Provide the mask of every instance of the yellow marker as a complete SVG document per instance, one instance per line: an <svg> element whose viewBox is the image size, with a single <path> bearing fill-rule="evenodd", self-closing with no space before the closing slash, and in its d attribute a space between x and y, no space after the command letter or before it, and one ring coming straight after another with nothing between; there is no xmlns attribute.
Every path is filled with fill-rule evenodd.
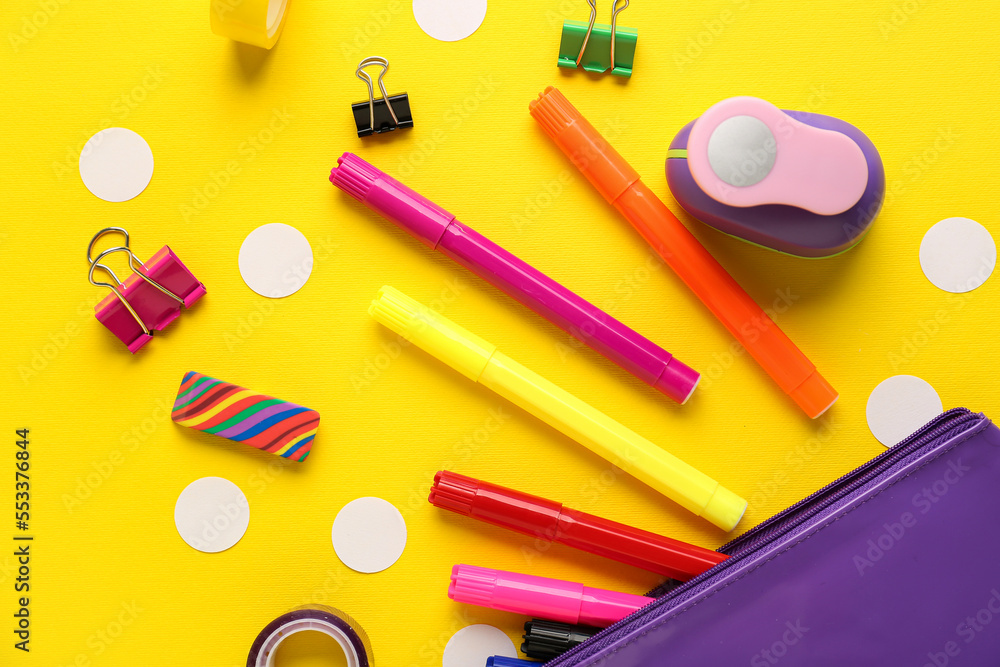
<svg viewBox="0 0 1000 667"><path fill-rule="evenodd" d="M380 290L369 311L376 320L473 380L486 386L621 468L687 509L727 531L733 530L744 514L747 502L708 476L658 447L591 406L501 353L491 344L455 324L393 288L386 285Z"/></svg>

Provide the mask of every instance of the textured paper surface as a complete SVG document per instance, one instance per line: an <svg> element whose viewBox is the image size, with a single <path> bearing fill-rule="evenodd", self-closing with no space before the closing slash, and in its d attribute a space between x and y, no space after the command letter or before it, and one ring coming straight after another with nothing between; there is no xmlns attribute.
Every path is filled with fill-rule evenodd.
<svg viewBox="0 0 1000 667"><path fill-rule="evenodd" d="M460 606L446 597L451 565L462 561L642 594L658 577L436 510L425 500L435 472L445 468L561 501L569 506L712 548L730 539L533 418L393 336L365 313L379 286L390 284L482 333L515 358L748 498L746 529L883 451L864 421L868 394L884 377L913 373L933 384L944 402L1000 415L997 386L1000 279L962 296L943 293L923 277L916 255L927 227L956 213L977 220L1000 238L995 188L984 186L1000 168L994 95L1000 42L994 2L943 3L861 2L634 2L618 18L641 33L631 81L558 71L556 64L562 20L587 20L585 2L491 3L487 22L470 38L450 45L432 41L416 26L409 2L290 3L284 34L270 53L235 44L210 32L207 3L61 2L50 17L36 0L5 0L0 17L0 113L8 125L0 137L0 259L5 267L7 315L0 337L8 441L0 450L4 477L12 475L14 428L31 427L36 587L32 591L33 644L30 656L0 644L2 665L69 665L80 655L103 667L142 665L151 656L196 656L200 665L240 666L260 628L292 607L319 601L350 612L370 634L379 665L438 667L447 638L466 625L486 622L518 638L523 617ZM720 99L748 93L787 108L834 114L863 128L884 156L890 193L884 212L860 246L836 259L809 261L768 253L682 218L843 394L819 423L806 420L707 312L543 134L527 113L527 103L549 84L560 86L675 212L663 172L668 143L681 127ZM337 190L326 179L338 156L347 149L360 154L706 374L690 403L680 407ZM93 317L92 306L107 293L87 283L83 255L91 235L110 224L126 227L142 259L169 243L209 292L149 348L132 357ZM173 425L168 414L179 377L193 367L292 399L324 414L324 443L302 465ZM191 550L178 538L171 516L178 492L192 479L224 475L243 489L254 511L253 526L237 547L214 557ZM402 510L410 534L405 558L376 578L352 572L332 553L329 530L336 508L367 495L383 497ZM233 260L247 231L276 220L289 220L310 239L316 262L307 288L288 300L267 300L246 288ZM96 131L115 124L133 128L156 149L155 186L123 205L98 201L78 181L78 151ZM349 106L368 95L354 68L373 52L389 59L388 92L410 94L418 127L374 142L357 138ZM5 513L0 536L0 615L14 614L13 517ZM99 637L134 602L137 617L98 657ZM9 513L13 489L4 484L0 496Z"/></svg>

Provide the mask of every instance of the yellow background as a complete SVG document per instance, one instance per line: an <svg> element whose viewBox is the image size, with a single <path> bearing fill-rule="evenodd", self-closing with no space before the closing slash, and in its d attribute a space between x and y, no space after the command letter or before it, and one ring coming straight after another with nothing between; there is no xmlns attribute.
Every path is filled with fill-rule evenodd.
<svg viewBox="0 0 1000 667"><path fill-rule="evenodd" d="M460 562L518 570L638 593L657 583L656 576L556 546L538 551L532 540L436 510L424 500L434 472L443 467L545 496L624 522L714 548L728 538L630 478L613 477L606 462L414 348L383 357L396 338L365 314L378 287L387 283L426 303L440 298L447 316L750 499L744 530L884 450L865 426L865 401L875 384L896 373L917 374L936 386L945 405L1000 413L995 385L998 278L965 297L940 292L922 276L916 255L924 230L945 217L970 216L998 235L995 178L1000 169L995 87L1000 44L993 0L953 3L926 0L633 2L620 21L640 31L632 81L561 72L555 64L562 20L588 17L584 1L491 2L486 22L469 40L437 42L418 29L407 1L291 2L284 34L271 53L244 47L209 32L208 0L160 3L71 0L4 0L0 21L0 233L6 309L0 341L4 395L0 480L12 477L14 428L31 428L32 523L31 654L13 650L12 483L1 484L0 663L40 665L243 665L252 639L273 617L305 602L325 602L349 612L368 630L378 665L436 666L450 634L472 622L492 623L519 637L521 617L459 606L446 598L449 569ZM795 302L777 321L843 395L827 418L809 422L745 354L727 361L731 338L571 166L527 115L528 100L555 83L613 142L676 212L662 173L668 143L678 129L718 100L741 93L843 118L865 131L881 151L891 192L882 216L861 246L836 259L809 262L754 248L682 218L761 305L789 291ZM357 152L708 375L683 409L502 294L360 206L326 181L330 169L343 151ZM134 357L94 319L90 308L105 294L87 283L83 250L94 231L112 225L126 226L141 257L168 243L209 289L207 297ZM282 465L265 453L175 426L164 411L187 370L198 371L320 410L323 421L307 463ZM330 543L331 522L342 505L364 494L384 497L402 510L409 528L408 548L397 565L377 575L354 574L337 560ZM173 503L187 483L208 474L227 477L246 491L252 510L250 529L236 548L209 556L185 546L173 528ZM259 298L240 280L235 257L246 233L271 221L293 224L311 240L317 264L304 290L280 302ZM88 193L75 164L84 141L108 125L132 128L149 142L157 164L152 183L136 200L112 205ZM388 92L409 92L416 129L362 142L356 136L348 105L366 97L353 69L364 56L389 58ZM210 184L233 162L238 173L219 189ZM265 145L276 111L291 117ZM508 415L487 437L490 410ZM120 619L130 621L117 638L102 640Z"/></svg>

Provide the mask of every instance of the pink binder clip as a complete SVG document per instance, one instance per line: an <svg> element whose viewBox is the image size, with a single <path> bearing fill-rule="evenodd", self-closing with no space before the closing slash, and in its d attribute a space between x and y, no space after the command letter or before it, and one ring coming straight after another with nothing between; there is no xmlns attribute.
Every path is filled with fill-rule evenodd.
<svg viewBox="0 0 1000 667"><path fill-rule="evenodd" d="M90 268L88 276L92 285L107 287L112 292L95 307L95 317L113 333L134 353L151 339L154 332L164 330L180 313L181 308L188 308L206 293L205 287L187 268L169 247L165 246L144 263L137 258L130 249L128 231L118 227L110 227L102 230L93 237L88 247L87 257ZM101 263L104 258L118 252L126 252L132 273L122 282L110 268ZM103 236L111 233L121 234L125 239L124 245L110 248L93 257L94 244ZM100 282L94 279L94 271L99 268L109 274L114 282Z"/></svg>

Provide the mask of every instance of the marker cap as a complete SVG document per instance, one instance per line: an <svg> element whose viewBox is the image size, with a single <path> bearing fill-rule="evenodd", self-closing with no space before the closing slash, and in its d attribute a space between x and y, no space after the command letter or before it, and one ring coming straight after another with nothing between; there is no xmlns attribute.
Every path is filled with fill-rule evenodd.
<svg viewBox="0 0 1000 667"><path fill-rule="evenodd" d="M537 662L502 656L493 656L488 658L487 657L486 667L539 667L542 663Z"/></svg>
<svg viewBox="0 0 1000 667"><path fill-rule="evenodd" d="M467 565L455 565L452 572L448 596L457 601L478 606L532 616L541 615L551 619L573 624L580 623L581 606L585 588L582 584L530 576Z"/></svg>
<svg viewBox="0 0 1000 667"><path fill-rule="evenodd" d="M789 395L811 419L817 418L827 411L837 401L839 394L815 369L812 374L807 377L805 381L796 388L790 391Z"/></svg>
<svg viewBox="0 0 1000 667"><path fill-rule="evenodd" d="M387 175L358 156L351 153L344 153L338 160L338 166L331 170L330 181L356 199L392 221L431 248L436 248L449 225L455 220L455 216L423 196Z"/></svg>
<svg viewBox="0 0 1000 667"><path fill-rule="evenodd" d="M728 530L732 530L741 520L748 506L747 501L720 484L713 495L699 515L718 526L728 526Z"/></svg>
<svg viewBox="0 0 1000 667"><path fill-rule="evenodd" d="M548 136L552 138L608 202L612 203L641 178L638 173L604 138L581 114L558 89L550 85L538 98L529 104L530 113L541 126Z"/></svg>
<svg viewBox="0 0 1000 667"><path fill-rule="evenodd" d="M598 627L607 627L655 600L648 597L586 587L578 583L465 565L457 565L453 567L448 594L450 598L460 602L573 624L583 624Z"/></svg>
<svg viewBox="0 0 1000 667"><path fill-rule="evenodd" d="M699 383L701 376L698 372L673 357L665 367L660 377L654 386L661 391L665 393L682 405L686 403L693 394Z"/></svg>
<svg viewBox="0 0 1000 667"><path fill-rule="evenodd" d="M521 651L529 657L544 660L552 660L583 642L599 632L599 628L567 624L539 619L535 619L525 623L523 637L525 641L521 644Z"/></svg>
<svg viewBox="0 0 1000 667"><path fill-rule="evenodd" d="M495 351L496 347L468 331L440 317L433 311L390 286L383 286L372 303L369 312L377 321L449 365L474 381L478 381Z"/></svg>
<svg viewBox="0 0 1000 667"><path fill-rule="evenodd" d="M429 501L438 507L496 525L521 532L534 538L555 542L642 568L673 578L688 580L704 572L726 558L723 554L565 507L559 503L448 471L438 471L430 492ZM737 516L743 509L736 503L730 513ZM713 497L710 492L706 497L710 502Z"/></svg>

